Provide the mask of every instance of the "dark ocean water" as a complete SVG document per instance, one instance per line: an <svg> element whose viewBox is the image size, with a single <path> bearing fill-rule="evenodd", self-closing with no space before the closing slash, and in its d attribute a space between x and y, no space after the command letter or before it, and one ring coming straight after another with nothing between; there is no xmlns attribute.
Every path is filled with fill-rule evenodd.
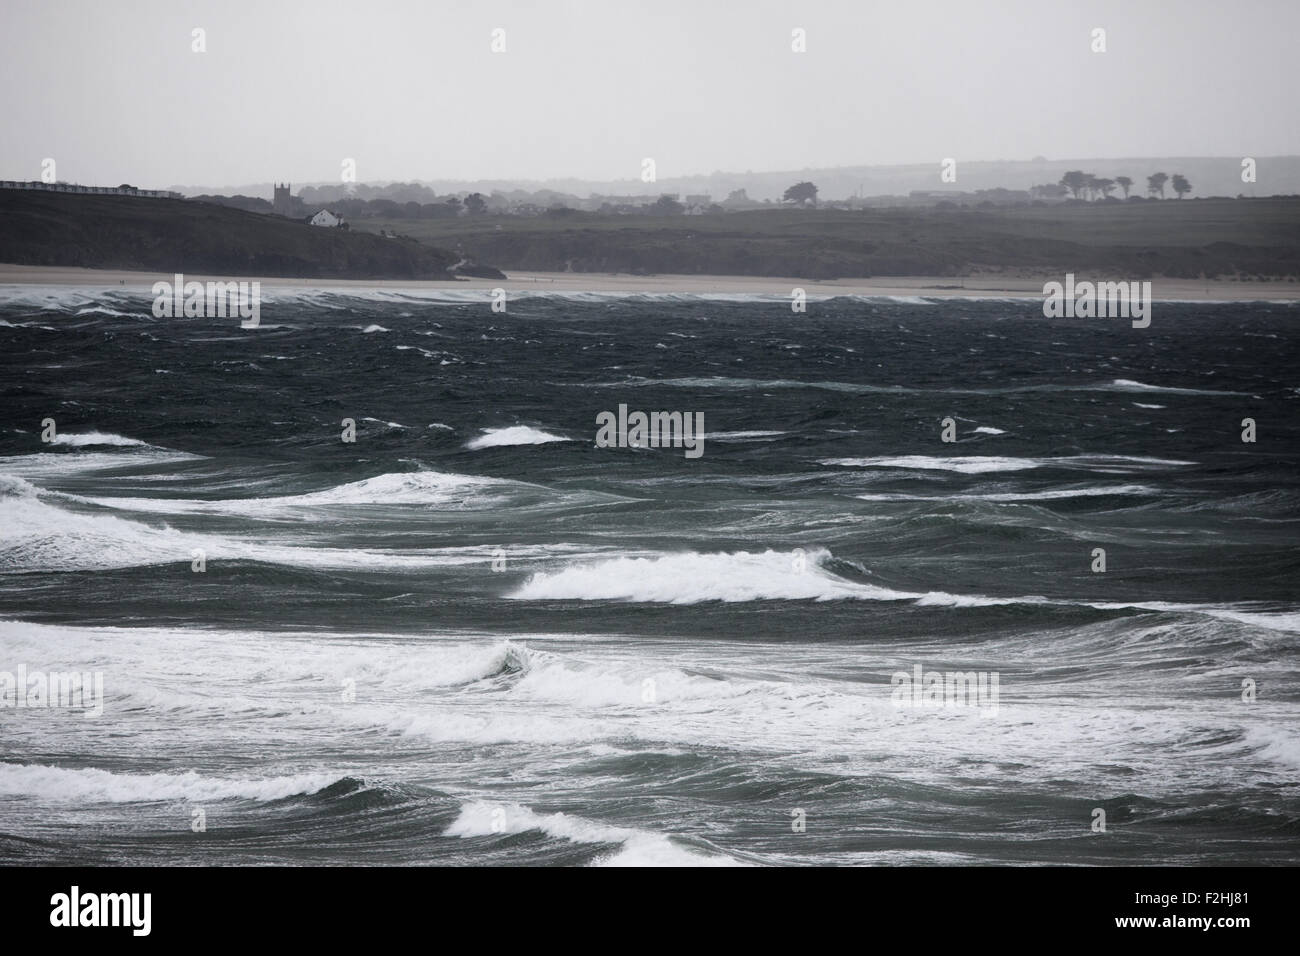
<svg viewBox="0 0 1300 956"><path fill-rule="evenodd" d="M484 292L268 292L256 331L228 319L155 319L141 294L0 289L0 669L101 671L105 711L0 708L0 863L798 863L1300 863L1300 419L1300 307L1292 304L1157 304L1149 330L1105 319L1045 320L1037 302L833 298L794 315L782 299L524 295L494 315ZM705 449L596 447L596 417L619 408L704 414ZM997 697L939 707L896 701L890 676L917 668L997 677ZM1242 442L1242 419L1255 419L1258 441ZM940 441L949 416L958 441Z"/></svg>

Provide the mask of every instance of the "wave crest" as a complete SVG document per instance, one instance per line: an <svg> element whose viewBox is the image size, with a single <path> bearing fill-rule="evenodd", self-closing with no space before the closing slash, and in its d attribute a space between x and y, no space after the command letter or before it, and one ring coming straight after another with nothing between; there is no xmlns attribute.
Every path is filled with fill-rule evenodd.
<svg viewBox="0 0 1300 956"><path fill-rule="evenodd" d="M486 429L482 435L469 441L465 447L471 450L496 447L540 444L554 442L570 441L570 439L528 426L512 426L508 427Z"/></svg>
<svg viewBox="0 0 1300 956"><path fill-rule="evenodd" d="M791 551L742 552L705 554L690 552L645 558L621 557L568 567L556 572L538 572L507 597L518 600L616 600L686 604L708 601L739 602L761 600L834 600L841 599L898 600L921 596L853 582L830 573L821 566L831 555L825 548L809 552Z"/></svg>
<svg viewBox="0 0 1300 956"><path fill-rule="evenodd" d="M597 860L598 865L627 866L727 866L741 864L729 857L708 855L690 850L659 834L598 823L562 813L539 813L517 803L493 803L486 801L475 801L462 804L459 816L445 831L444 836L466 839L532 832L541 832L552 838L585 844L619 844L620 849Z"/></svg>
<svg viewBox="0 0 1300 956"><path fill-rule="evenodd" d="M121 803L184 800L198 801L240 799L267 801L316 792L344 780L344 775L315 773L256 779L206 777L192 771L183 773L119 774L95 768L68 769L45 765L0 764L0 796L32 797L43 800Z"/></svg>

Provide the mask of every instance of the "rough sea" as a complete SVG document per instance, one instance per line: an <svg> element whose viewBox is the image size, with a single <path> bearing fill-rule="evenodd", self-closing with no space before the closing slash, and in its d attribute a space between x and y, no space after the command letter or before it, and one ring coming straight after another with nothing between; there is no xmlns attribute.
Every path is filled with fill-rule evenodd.
<svg viewBox="0 0 1300 956"><path fill-rule="evenodd" d="M0 303L0 864L762 864L1294 864L1300 861L1300 305L1155 302L1150 329L1111 319L1045 319L1039 301L838 297L813 300L800 315L780 296L513 294L500 314L484 290L265 291L259 329L225 318L155 319L147 292L6 287ZM598 416L639 411L704 416L702 455L680 447L598 447ZM102 711L50 705L11 677L75 672L102 676Z"/></svg>

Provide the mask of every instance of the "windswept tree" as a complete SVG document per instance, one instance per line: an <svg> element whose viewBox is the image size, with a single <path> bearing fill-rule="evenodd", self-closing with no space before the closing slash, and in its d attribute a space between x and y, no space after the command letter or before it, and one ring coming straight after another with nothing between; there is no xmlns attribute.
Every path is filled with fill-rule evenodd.
<svg viewBox="0 0 1300 956"><path fill-rule="evenodd" d="M1099 178L1094 181L1094 189L1100 193L1103 198L1110 198L1110 194L1116 186L1116 181L1108 178Z"/></svg>
<svg viewBox="0 0 1300 956"><path fill-rule="evenodd" d="M1171 183L1172 187L1179 199L1183 198L1183 195L1191 191L1192 187L1189 181L1181 174L1173 174Z"/></svg>
<svg viewBox="0 0 1300 956"><path fill-rule="evenodd" d="M1081 191L1086 188L1088 180L1088 176L1081 171L1067 171L1058 184L1069 189L1074 198L1078 199Z"/></svg>
<svg viewBox="0 0 1300 956"><path fill-rule="evenodd" d="M1164 196L1164 188L1169 179L1168 173L1158 172L1147 177L1148 184L1147 191L1149 195L1154 195L1158 193L1163 200Z"/></svg>
<svg viewBox="0 0 1300 956"><path fill-rule="evenodd" d="M1130 190L1133 185L1133 181L1130 177L1124 176L1118 176L1115 180L1116 184L1122 189L1126 200L1129 198Z"/></svg>
<svg viewBox="0 0 1300 956"><path fill-rule="evenodd" d="M796 202L804 206L811 205L816 206L818 189L813 183L804 181L787 188L782 199L788 202Z"/></svg>

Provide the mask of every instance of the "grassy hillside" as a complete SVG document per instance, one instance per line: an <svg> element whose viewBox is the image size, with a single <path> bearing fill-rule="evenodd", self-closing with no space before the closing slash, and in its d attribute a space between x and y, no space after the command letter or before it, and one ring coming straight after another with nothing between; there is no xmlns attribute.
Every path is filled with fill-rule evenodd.
<svg viewBox="0 0 1300 956"><path fill-rule="evenodd" d="M181 200L0 190L0 263L124 269L202 274L326 278L368 278L451 279L447 269L460 258L445 250L411 240L393 240L366 233L314 227L299 222L208 204Z"/></svg>
<svg viewBox="0 0 1300 956"><path fill-rule="evenodd" d="M816 278L928 275L961 276L1001 271L1029 273L1089 272L1126 278L1215 276L1250 278L1300 277L1300 199L1184 200L986 208L957 207L831 211L783 209L688 217L610 216L582 213L532 218L490 216L444 220L364 220L355 228L393 231L514 270L587 272L719 274Z"/></svg>

